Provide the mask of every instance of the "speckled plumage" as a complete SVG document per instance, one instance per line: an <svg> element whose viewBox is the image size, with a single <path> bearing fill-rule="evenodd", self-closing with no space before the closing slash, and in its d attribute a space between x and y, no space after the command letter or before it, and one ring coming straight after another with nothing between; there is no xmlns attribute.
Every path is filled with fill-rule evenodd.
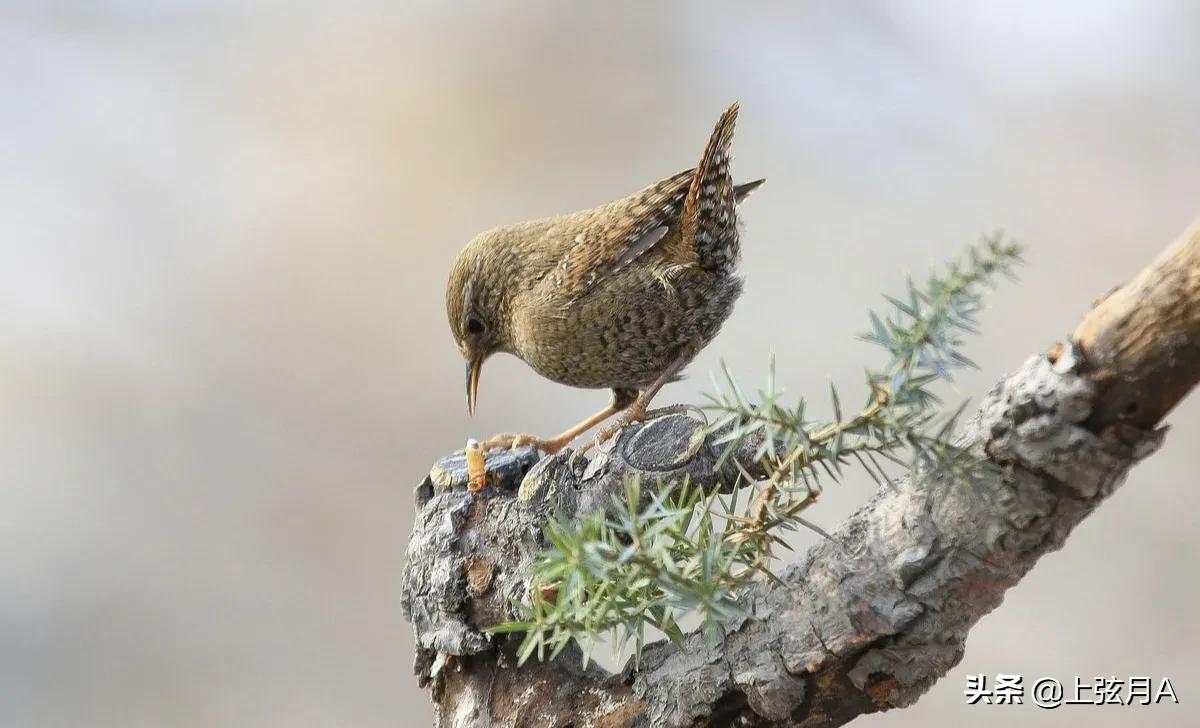
<svg viewBox="0 0 1200 728"><path fill-rule="evenodd" d="M447 312L455 339L469 363L497 352L514 353L547 379L576 387L645 390L676 364L675 371L715 337L741 291L742 282L735 272L739 251L736 205L763 181L734 187L729 172L729 151L737 114L736 103L721 116L698 166L666 178L621 199L588 210L500 227L479 235L462 251L451 272L447 292Z"/></svg>

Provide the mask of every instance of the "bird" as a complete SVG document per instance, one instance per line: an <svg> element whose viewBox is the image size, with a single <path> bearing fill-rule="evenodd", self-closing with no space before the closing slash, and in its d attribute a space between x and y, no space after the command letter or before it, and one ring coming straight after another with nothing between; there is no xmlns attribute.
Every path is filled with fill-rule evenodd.
<svg viewBox="0 0 1200 728"><path fill-rule="evenodd" d="M598 432L592 445L604 442L623 427L646 418L650 401L664 385L681 378L684 367L718 334L744 287L736 268L740 258L738 204L765 182L765 178L734 185L730 173L730 151L739 109L736 101L718 119L697 166L662 179L622 198L586 210L493 228L474 237L457 256L448 278L446 294L447 317L454 340L465 361L468 414L474 415L483 362L496 353L515 354L545 379L574 387L612 390L609 406L556 436L544 439L528 434L501 433L483 442L484 449L530 445L548 454L557 453L589 429L619 414L612 424Z"/></svg>

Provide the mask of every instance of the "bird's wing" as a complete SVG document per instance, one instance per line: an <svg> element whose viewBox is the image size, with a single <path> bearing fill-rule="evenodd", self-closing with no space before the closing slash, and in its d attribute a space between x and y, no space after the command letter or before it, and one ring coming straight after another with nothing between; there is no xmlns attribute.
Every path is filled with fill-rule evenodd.
<svg viewBox="0 0 1200 728"><path fill-rule="evenodd" d="M762 184L764 179L734 186L729 173L729 152L738 111L736 102L724 112L713 131L698 167L670 176L627 197L597 209L571 243L555 270L553 281L569 304L595 287L598 282L620 270L659 245L673 227L681 232L668 240L669 249L661 245L665 259L680 267L695 264L712 269L728 269L736 262L738 247L735 206Z"/></svg>
<svg viewBox="0 0 1200 728"><path fill-rule="evenodd" d="M592 290L598 282L620 270L653 248L678 221L695 170L687 170L671 176L598 210L594 221L577 235L555 271L555 285L568 294L567 299L574 300Z"/></svg>

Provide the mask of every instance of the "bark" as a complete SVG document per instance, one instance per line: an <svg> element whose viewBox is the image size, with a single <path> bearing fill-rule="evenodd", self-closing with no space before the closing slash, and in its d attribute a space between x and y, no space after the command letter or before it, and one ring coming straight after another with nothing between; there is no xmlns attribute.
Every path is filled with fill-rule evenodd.
<svg viewBox="0 0 1200 728"><path fill-rule="evenodd" d="M543 547L540 525L555 513L569 518L599 508L629 474L655 479L687 474L707 488L733 479L712 471L716 448L698 420L678 412L623 431L606 449L572 463L569 453L539 460L528 450L488 455L491 487L477 497L467 492L460 454L443 459L417 489L419 511L404 572L404 604L417 636L417 678L431 689L439 726L626 726L758 725L839 726L863 714L911 705L961 659L967 633L1042 556L1062 546L1074 527L1122 483L1130 467L1156 450L1165 432L1157 423L1200 380L1200 223L1138 275L1097 304L1068 342L1031 358L989 392L958 440L999 465L1003 475L990 489L969 489L928 477L880 489L871 500L781 575L782 583L762 584L746 597L749 616L731 627L715 649L694 633L680 646L661 642L647 647L640 667L615 674L581 666L577 652L518 667L512 653L516 640L492 639L480 630L509 618L531 558Z"/></svg>

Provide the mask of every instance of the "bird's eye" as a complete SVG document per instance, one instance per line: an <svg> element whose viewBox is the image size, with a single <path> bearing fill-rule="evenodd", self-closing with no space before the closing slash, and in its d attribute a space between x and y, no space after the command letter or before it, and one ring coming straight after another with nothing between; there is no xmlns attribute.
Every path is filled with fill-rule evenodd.
<svg viewBox="0 0 1200 728"><path fill-rule="evenodd" d="M476 335L482 334L484 332L485 328L484 324L481 319L475 316L470 316L467 321L467 330L469 334Z"/></svg>

